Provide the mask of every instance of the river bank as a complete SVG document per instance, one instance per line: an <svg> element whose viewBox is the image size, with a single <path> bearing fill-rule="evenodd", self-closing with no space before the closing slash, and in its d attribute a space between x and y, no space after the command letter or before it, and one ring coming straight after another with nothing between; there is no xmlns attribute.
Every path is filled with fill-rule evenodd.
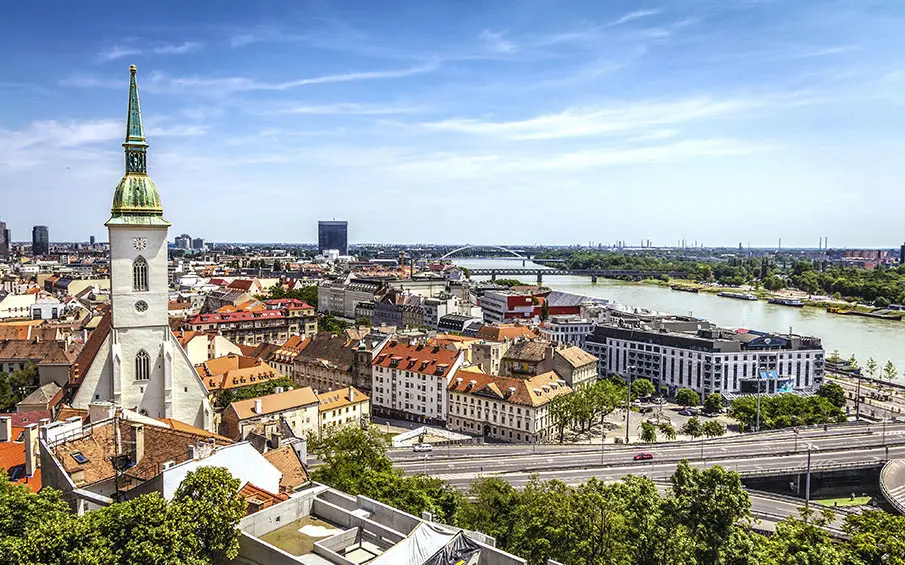
<svg viewBox="0 0 905 565"><path fill-rule="evenodd" d="M905 368L905 323L855 316L832 314L826 311L826 302L820 306L797 308L769 303L764 300L751 301L720 297L715 294L720 291L733 290L727 287L714 289L714 292L682 292L671 290L668 284L644 284L604 279L592 284L589 278L573 276L544 276L545 285L557 290L607 299L630 306L642 307L666 313L698 316L728 328L744 328L781 333L791 332L820 337L827 354L838 349L846 359L853 353L863 367L868 358L874 358L881 368L888 359L901 371ZM460 266L485 269L522 267L520 260L495 259L465 259L456 261ZM541 265L529 263L526 268L546 268ZM488 277L474 277L484 280Z"/></svg>

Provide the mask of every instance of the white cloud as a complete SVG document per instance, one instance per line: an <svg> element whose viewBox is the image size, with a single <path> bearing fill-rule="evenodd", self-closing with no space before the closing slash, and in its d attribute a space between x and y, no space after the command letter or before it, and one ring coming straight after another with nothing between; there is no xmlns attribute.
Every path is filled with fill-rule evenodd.
<svg viewBox="0 0 905 565"><path fill-rule="evenodd" d="M226 77L222 78L204 77L168 77L162 74L153 74L149 83L151 87L159 86L164 87L200 89L211 89L220 93L239 91L272 90L277 91L311 85L397 78L402 78L430 72L438 68L439 62L434 59L423 64L408 68L377 71L368 71L341 73L281 82L268 82L246 77Z"/></svg>
<svg viewBox="0 0 905 565"><path fill-rule="evenodd" d="M152 52L159 54L183 54L198 50L202 47L202 43L189 41L176 45L165 45L154 48Z"/></svg>
<svg viewBox="0 0 905 565"><path fill-rule="evenodd" d="M455 132L475 135L498 136L515 140L534 140L613 135L640 131L648 128L734 114L764 105L766 101L755 99L736 99L718 100L702 97L670 101L646 101L607 106L570 108L556 114L548 114L522 120L506 121L490 121L468 118L457 118L421 124L430 130Z"/></svg>
<svg viewBox="0 0 905 565"><path fill-rule="evenodd" d="M514 53L518 50L518 46L512 41L505 39L503 32L496 32L484 29L479 37L491 50L497 53L508 54Z"/></svg>
<svg viewBox="0 0 905 565"><path fill-rule="evenodd" d="M662 9L642 9L627 13L615 20L605 25L612 27L620 25L639 19L656 15L662 13Z"/></svg>
<svg viewBox="0 0 905 565"><path fill-rule="evenodd" d="M199 42L187 41L180 44L162 44L146 49L142 49L136 46L115 46L109 50L102 52L98 55L98 59L102 62L108 62L131 56L138 56L150 53L163 55L178 54L184 54L199 50L204 45Z"/></svg>
<svg viewBox="0 0 905 565"><path fill-rule="evenodd" d="M309 105L295 106L281 109L265 113L282 114L325 115L392 115L416 113L422 110L420 107L410 106L389 106L369 104L351 103L336 103L325 105Z"/></svg>
<svg viewBox="0 0 905 565"><path fill-rule="evenodd" d="M104 62L113 61L124 57L138 55L142 53L140 49L129 47L114 46L114 47L107 51L102 52L98 56L99 60Z"/></svg>

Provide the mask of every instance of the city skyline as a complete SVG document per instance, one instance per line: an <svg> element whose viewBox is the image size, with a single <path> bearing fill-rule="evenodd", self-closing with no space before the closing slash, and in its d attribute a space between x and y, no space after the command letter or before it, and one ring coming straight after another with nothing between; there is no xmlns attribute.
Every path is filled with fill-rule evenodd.
<svg viewBox="0 0 905 565"><path fill-rule="evenodd" d="M406 4L270 4L267 9L235 6L229 13L206 1L144 15L140 25L105 2L88 7L61 6L49 14L25 4L9 8L17 27L0 39L5 50L22 54L5 62L0 89L0 212L17 242L36 224L49 225L57 241L82 240L96 229L121 169L122 116L127 105L119 87L130 63L140 67L153 169L176 232L203 233L210 241L314 242L319 218L342 217L355 227L353 242L510 241L515 227L547 219L529 238L552 246L622 239L673 245L680 237L725 246L774 247L780 234L786 247L813 246L823 234L840 247L897 247L905 237L905 217L897 212L878 221L876 207L894 201L905 167L899 161L903 70L887 59L903 42L896 32L903 19L903 10L869 3L804 1L789 5L766 1L610 3L605 6L534 1L461 12L451 2L416 8Z"/></svg>

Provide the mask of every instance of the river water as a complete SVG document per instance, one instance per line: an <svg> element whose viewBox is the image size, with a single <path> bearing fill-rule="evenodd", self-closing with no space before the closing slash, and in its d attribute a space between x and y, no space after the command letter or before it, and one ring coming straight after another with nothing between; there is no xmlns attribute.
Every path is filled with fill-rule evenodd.
<svg viewBox="0 0 905 565"><path fill-rule="evenodd" d="M891 360L899 370L900 379L905 366L905 322L878 320L863 317L829 314L824 309L811 307L797 308L769 304L764 301L750 301L719 297L713 294L680 292L658 286L626 283L602 278L592 285L588 277L550 276L544 278L543 284L556 290L609 299L624 305L643 307L671 314L690 315L711 320L721 326L735 328L739 327L787 334L790 328L794 333L819 337L828 355L837 348L845 359L854 353L862 368L871 356L878 364L877 378L887 360ZM521 259L456 259L455 264L469 268L522 268ZM535 284L535 277L520 277L525 283ZM524 268L544 268L529 261ZM482 280L490 277L474 277Z"/></svg>

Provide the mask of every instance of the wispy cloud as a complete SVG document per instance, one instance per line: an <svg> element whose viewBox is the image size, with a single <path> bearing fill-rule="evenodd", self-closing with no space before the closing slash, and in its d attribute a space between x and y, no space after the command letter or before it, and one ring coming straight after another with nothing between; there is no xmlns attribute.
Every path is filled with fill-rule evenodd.
<svg viewBox="0 0 905 565"><path fill-rule="evenodd" d="M433 60L417 66L399 69L393 69L377 71L367 71L340 73L278 82L271 82L245 77L171 77L161 74L152 74L149 84L152 88L157 87L204 89L214 89L217 93L231 92L273 90L278 91L312 85L370 80L402 78L430 72L438 68L440 62Z"/></svg>
<svg viewBox="0 0 905 565"><path fill-rule="evenodd" d="M392 106L371 104L349 103L337 103L325 105L304 105L281 108L270 112L264 112L270 114L291 114L314 115L387 115L410 114L423 111L423 107L411 106Z"/></svg>
<svg viewBox="0 0 905 565"><path fill-rule="evenodd" d="M497 32L485 29L482 32L479 37L488 47L491 50L496 53L510 54L518 51L518 47L513 41L507 40L502 32Z"/></svg>
<svg viewBox="0 0 905 565"><path fill-rule="evenodd" d="M737 99L717 100L710 98L703 97L669 101L645 101L607 106L570 108L556 114L547 114L522 120L504 121L491 121L469 118L458 118L426 123L422 125L430 130L455 132L467 134L502 137L514 140L538 140L611 135L629 132L637 132L648 128L734 114L764 105L766 101L757 99Z"/></svg>
<svg viewBox="0 0 905 565"><path fill-rule="evenodd" d="M98 55L98 59L102 62L108 62L120 59L124 57L133 56L145 55L149 53L163 55L184 54L196 51L203 47L202 42L189 41L178 44L163 44L152 47L146 49L142 49L136 46L115 46L108 50L102 52Z"/></svg>
<svg viewBox="0 0 905 565"><path fill-rule="evenodd" d="M627 13L617 19L610 22L604 25L609 27L621 25L635 20L657 15L663 12L661 9L642 9Z"/></svg>

